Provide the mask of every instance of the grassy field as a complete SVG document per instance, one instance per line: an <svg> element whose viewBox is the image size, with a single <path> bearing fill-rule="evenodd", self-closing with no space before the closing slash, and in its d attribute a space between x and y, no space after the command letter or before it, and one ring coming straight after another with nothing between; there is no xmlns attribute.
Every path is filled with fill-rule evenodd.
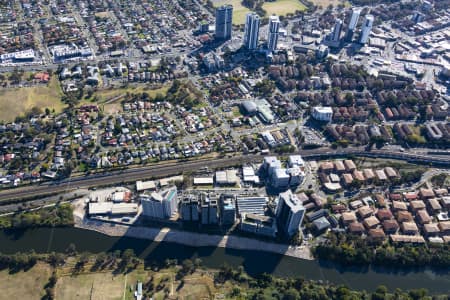
<svg viewBox="0 0 450 300"><path fill-rule="evenodd" d="M136 86L138 87L118 88L109 89L101 90L95 92L94 97L95 95L100 103L119 96L124 95L127 93L140 93L144 92L148 93L151 97L153 97L160 93L164 95L166 94L170 86L164 86L160 88L156 89L150 89L146 88L143 86Z"/></svg>
<svg viewBox="0 0 450 300"><path fill-rule="evenodd" d="M126 95L126 93L139 93L146 92L152 97L156 96L159 93L166 96L168 90L170 87L169 85L156 89L148 89L143 86L132 87L124 88L118 88L101 90L97 92L92 96L98 98L96 103L101 105L111 99L122 96ZM106 113L111 114L117 113L121 110L120 99L117 101L113 101L110 103L104 104L104 109ZM82 102L85 104L91 104L92 99L87 99Z"/></svg>
<svg viewBox="0 0 450 300"><path fill-rule="evenodd" d="M74 276L63 276L59 278L56 287L56 299L74 300L77 299L100 299L105 300L109 299L113 300L118 299L122 299L123 297L125 286L125 275L122 274L118 275L114 275L110 273L94 273L90 274L86 274Z"/></svg>
<svg viewBox="0 0 450 300"><path fill-rule="evenodd" d="M289 13L293 13L297 10L303 11L307 8L298 0L277 0L273 2L267 2L263 4L263 9L267 11L267 16L274 14L284 16ZM245 23L246 14L251 11L246 7L241 4L242 0L212 0L215 7L218 7L225 4L229 4L233 5L233 24L238 25ZM338 1L340 0L333 0Z"/></svg>
<svg viewBox="0 0 450 300"><path fill-rule="evenodd" d="M336 7L340 4L344 4L346 7L350 7L351 5L348 1L336 0L309 0L313 3L318 6L320 6L323 8L327 8L330 4Z"/></svg>
<svg viewBox="0 0 450 300"><path fill-rule="evenodd" d="M171 298L188 299L213 299L215 294L222 292L216 290L212 277L197 272L191 275L185 276L183 285L180 281L175 280L175 269L164 269L157 273L141 269L139 269L125 275L121 274L115 275L109 272L101 273L90 273L73 276L69 275L61 276L58 280L56 287L56 299L72 300L79 299L92 299L113 300L117 299L134 300L134 295L135 287L138 281L146 283L151 280L154 287L159 287L152 296L154 300L167 299L167 292Z"/></svg>
<svg viewBox="0 0 450 300"><path fill-rule="evenodd" d="M285 16L289 13L295 13L295 11L302 11L306 9L306 7L298 0L276 0L278 1L270 2L265 2L262 7L267 13L267 16L273 15L273 14L281 16Z"/></svg>
<svg viewBox="0 0 450 300"><path fill-rule="evenodd" d="M218 7L227 4L229 4L233 5L233 24L237 25L244 24L245 22L246 14L251 11L250 10L242 5L240 0L212 0L213 3L215 7Z"/></svg>
<svg viewBox="0 0 450 300"><path fill-rule="evenodd" d="M383 168L389 166L391 166L398 170L410 172L420 169L424 169L426 172L426 167L398 160L390 159L379 159L367 158L364 157L360 158L353 159L358 169L367 168Z"/></svg>
<svg viewBox="0 0 450 300"><path fill-rule="evenodd" d="M44 294L44 287L48 280L51 274L51 270L49 266L45 264L37 264L36 266L26 272L21 272L10 274L5 270L0 272L0 281L1 299L20 299L39 300Z"/></svg>
<svg viewBox="0 0 450 300"><path fill-rule="evenodd" d="M53 76L48 84L49 85L42 85L31 87L16 88L10 89L6 88L0 90L0 120L9 121L13 121L18 116L23 114L35 106L42 108L43 110L46 108L55 109L56 112L61 112L64 106L64 105L61 101L62 91L60 87L59 82L56 76Z"/></svg>

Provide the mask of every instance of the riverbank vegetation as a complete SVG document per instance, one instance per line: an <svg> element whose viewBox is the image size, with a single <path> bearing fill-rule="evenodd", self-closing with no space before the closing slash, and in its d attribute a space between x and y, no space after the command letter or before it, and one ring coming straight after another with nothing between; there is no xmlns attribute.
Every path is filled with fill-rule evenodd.
<svg viewBox="0 0 450 300"><path fill-rule="evenodd" d="M24 211L9 215L0 216L0 229L22 228L41 227L54 227L71 226L74 224L73 217L73 211L71 206L68 202L63 204L59 204L51 207L37 209L29 211Z"/></svg>
<svg viewBox="0 0 450 300"><path fill-rule="evenodd" d="M244 272L244 267L232 268L226 265L217 270L203 267L200 259L172 260L153 262L145 262L135 256L133 250L116 251L108 253L91 254L87 253L78 253L72 244L64 253L37 254L33 252L10 255L0 255L0 287L5 295L11 295L11 300L18 297L26 299L133 299L137 282L142 282L144 299L215 299L247 299L251 300L270 299L286 300L347 299L388 300L392 299L413 300L425 299L442 300L448 296L429 296L426 289L407 291L396 290L392 292L382 285L372 292L352 290L345 286L305 280L301 278L280 278L264 273L255 278ZM21 289L17 290L15 283L20 283Z"/></svg>
<svg viewBox="0 0 450 300"><path fill-rule="evenodd" d="M380 244L374 243L370 243L365 239L347 234L333 233L329 233L327 242L321 244L315 247L314 254L317 258L340 263L344 265L374 265L390 267L431 267L441 269L450 269L450 246L445 244L443 245L435 244L425 245L397 244L386 242Z"/></svg>

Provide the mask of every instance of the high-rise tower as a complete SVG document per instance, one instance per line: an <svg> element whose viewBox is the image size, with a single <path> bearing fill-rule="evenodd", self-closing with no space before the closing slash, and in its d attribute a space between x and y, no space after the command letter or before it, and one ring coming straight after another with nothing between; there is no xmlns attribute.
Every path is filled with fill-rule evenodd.
<svg viewBox="0 0 450 300"><path fill-rule="evenodd" d="M362 28L360 39L360 43L362 44L366 44L369 40L369 38L372 28L374 20L374 16L372 15L366 15L365 18Z"/></svg>
<svg viewBox="0 0 450 300"><path fill-rule="evenodd" d="M361 9L357 8L353 8L352 11L352 13L348 27L346 38L349 41L351 41L353 37L361 12Z"/></svg>
<svg viewBox="0 0 450 300"><path fill-rule="evenodd" d="M246 17L245 29L244 36L244 45L247 49L252 50L256 49L258 45L259 32L260 22L260 17L255 13L248 13Z"/></svg>
<svg viewBox="0 0 450 300"><path fill-rule="evenodd" d="M268 32L267 45L268 51L272 52L276 50L277 49L278 39L279 33L280 21L278 16L270 16L269 19L269 28Z"/></svg>
<svg viewBox="0 0 450 300"><path fill-rule="evenodd" d="M227 40L231 38L232 30L232 24L233 6L231 5L224 5L222 6L217 8L216 11L215 38L221 40Z"/></svg>
<svg viewBox="0 0 450 300"><path fill-rule="evenodd" d="M280 193L277 206L276 211L277 222L282 232L289 237L295 235L298 231L302 223L306 210L299 198L290 191L292 190L287 190L286 192Z"/></svg>

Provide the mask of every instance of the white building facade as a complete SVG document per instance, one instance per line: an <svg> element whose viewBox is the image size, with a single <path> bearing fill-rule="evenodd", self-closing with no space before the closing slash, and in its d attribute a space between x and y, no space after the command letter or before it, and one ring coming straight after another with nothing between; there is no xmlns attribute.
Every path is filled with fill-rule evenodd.
<svg viewBox="0 0 450 300"><path fill-rule="evenodd" d="M244 36L244 46L249 50L254 50L257 48L258 44L259 35L260 21L260 17L255 13L248 13L246 17L245 29Z"/></svg>
<svg viewBox="0 0 450 300"><path fill-rule="evenodd" d="M312 113L312 117L317 120L320 121L329 122L331 121L333 116L333 112L331 107L314 107Z"/></svg>
<svg viewBox="0 0 450 300"><path fill-rule="evenodd" d="M280 21L278 16L270 16L269 19L269 26L267 42L267 47L269 52L273 52L277 49L279 34L280 25Z"/></svg>
<svg viewBox="0 0 450 300"><path fill-rule="evenodd" d="M360 43L362 44L366 44L369 40L369 36L370 36L374 20L374 16L372 15L366 15L365 18L362 28L360 39Z"/></svg>
<svg viewBox="0 0 450 300"><path fill-rule="evenodd" d="M306 210L301 201L289 190L285 191L287 192L280 193L276 210L277 222L279 225L281 230L289 237L291 237L296 234L299 230L303 220Z"/></svg>

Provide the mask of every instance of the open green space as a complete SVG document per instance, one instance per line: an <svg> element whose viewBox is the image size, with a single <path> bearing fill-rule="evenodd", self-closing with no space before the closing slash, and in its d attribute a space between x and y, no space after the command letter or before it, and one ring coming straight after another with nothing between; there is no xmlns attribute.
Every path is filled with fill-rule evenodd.
<svg viewBox="0 0 450 300"><path fill-rule="evenodd" d="M126 274L115 274L111 271L81 273L76 275L62 272L64 268L59 270L60 275L55 288L55 299L99 299L110 300L121 299L130 300L135 299L134 294L137 282L139 281L146 285L154 286L155 290L152 294L153 299L167 299L168 295L174 298L189 299L212 299L217 291L214 286L214 282L212 276L206 276L201 272L196 272L183 278L183 284L177 277L177 268L173 268L163 269L158 272L144 269L141 264L138 268Z"/></svg>
<svg viewBox="0 0 450 300"><path fill-rule="evenodd" d="M267 16L274 14L281 16L285 16L289 13L295 13L295 11L302 11L306 9L305 5L304 5L298 0L278 0L271 2L265 2L262 7L267 13ZM242 0L211 0L216 8L222 5L229 4L233 5L233 25L240 25L245 23L246 14L252 10L242 5Z"/></svg>
<svg viewBox="0 0 450 300"><path fill-rule="evenodd" d="M270 2L265 2L262 6L262 8L266 11L268 16L273 15L273 14L281 16L285 16L289 13L294 13L297 11L302 11L306 10L306 6L302 4L299 0L276 0L278 1Z"/></svg>
<svg viewBox="0 0 450 300"><path fill-rule="evenodd" d="M117 88L105 89L97 91L93 94L91 98L83 100L82 104L90 104L95 101L98 104L103 104L104 111L109 114L113 114L119 112L121 109L120 100L128 94L148 93L150 97L154 98L157 94L166 95L170 85L163 86L155 89L151 89L142 85L137 86L132 86L124 88Z"/></svg>
<svg viewBox="0 0 450 300"><path fill-rule="evenodd" d="M22 271L15 273L10 273L9 270L4 270L0 272L0 286L1 294L0 299L16 299L39 300L44 294L44 288L51 274L51 269L49 265L39 263L26 272Z"/></svg>
<svg viewBox="0 0 450 300"><path fill-rule="evenodd" d="M219 269L205 269L200 266L201 262L189 260L184 260L180 265L176 265L168 260L160 266L153 269L145 268L143 263L139 262L126 272L116 270L117 261L109 268L101 268L93 273L94 261L98 260L102 254L95 256L83 254L75 256L59 255L54 254L46 258L42 257L35 265L26 271L18 271L14 272L7 269L0 272L0 287L2 291L1 299L99 299L128 300L135 299L134 292L138 281L143 282L143 289L144 299L214 299L391 299L420 300L431 299L426 289L422 289L407 291L396 289L395 294L389 293L387 287L380 286L373 292L362 292L350 289L343 285L336 286L321 282L308 281L297 277L293 277L286 279L275 277L269 274L261 274L255 278L250 276L245 272L243 267L233 268L225 265ZM346 252L362 251L366 255L352 256L345 256L346 259L353 260L375 253L366 249L367 245L361 247L346 247ZM418 249L409 247L406 254L404 248L399 249L402 255L411 255L420 256L425 251L426 256L430 251L434 252L438 250L429 250L422 247ZM59 262L55 269L42 261L50 258L53 262ZM379 251L397 254L389 245ZM448 299L445 295L435 295L432 299L441 300ZM76 268L80 261L85 261L84 267ZM20 261L15 256L11 256L12 263ZM111 257L103 253L103 257L110 261Z"/></svg>
<svg viewBox="0 0 450 300"><path fill-rule="evenodd" d="M42 109L48 108L58 113L62 111L64 107L64 103L61 102L61 98L63 94L57 77L53 76L47 85L39 85L31 87L13 88L0 89L0 120L8 122L13 121L16 117L24 114L32 108L34 107L38 107Z"/></svg>
<svg viewBox="0 0 450 300"><path fill-rule="evenodd" d="M327 8L329 5L333 5L333 7L337 7L340 4L342 4L347 7L350 7L351 5L348 1L344 0L308 0L314 4L323 8Z"/></svg>
<svg viewBox="0 0 450 300"><path fill-rule="evenodd" d="M141 86L137 86L122 88L116 88L100 90L94 93L93 97L97 97L97 101L101 103L115 98L120 96L124 96L128 93L132 94L135 93L141 93L145 92L149 94L150 97L155 97L159 93L165 95L170 86L164 86L160 88L154 89L150 89L144 86L140 85Z"/></svg>
<svg viewBox="0 0 450 300"><path fill-rule="evenodd" d="M126 284L125 282L126 276L122 274L114 275L110 272L104 273L95 273L83 274L75 276L61 276L58 280L55 291L56 299L64 299L68 300L83 299L105 299L103 300L112 299L110 300L122 299L125 292Z"/></svg>

